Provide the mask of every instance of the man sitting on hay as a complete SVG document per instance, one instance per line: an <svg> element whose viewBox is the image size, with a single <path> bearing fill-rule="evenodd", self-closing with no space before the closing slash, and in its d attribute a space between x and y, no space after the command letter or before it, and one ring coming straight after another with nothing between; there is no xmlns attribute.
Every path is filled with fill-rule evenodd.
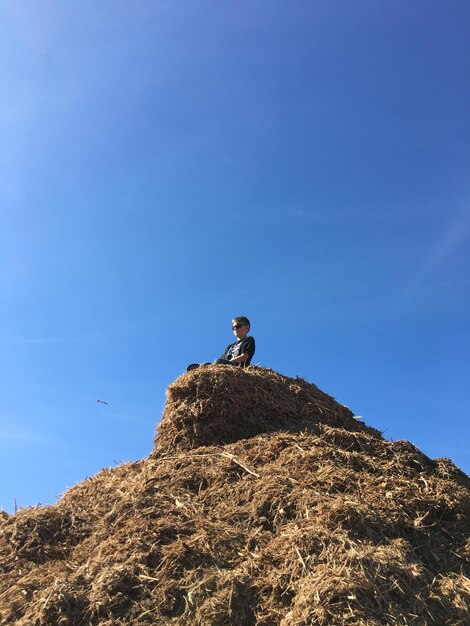
<svg viewBox="0 0 470 626"><path fill-rule="evenodd" d="M213 364L217 364L245 367L249 365L255 352L255 341L253 337L248 335L250 328L250 323L247 317L243 316L239 316L232 319L232 329L237 339L237 341L227 346L222 356L214 361ZM187 372L197 368L201 365L208 365L211 363L202 363L204 364L192 363L187 368Z"/></svg>

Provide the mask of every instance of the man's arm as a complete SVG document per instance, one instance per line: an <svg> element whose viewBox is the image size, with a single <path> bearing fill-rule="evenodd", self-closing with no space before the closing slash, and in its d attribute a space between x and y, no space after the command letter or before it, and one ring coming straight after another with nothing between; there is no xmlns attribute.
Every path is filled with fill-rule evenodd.
<svg viewBox="0 0 470 626"><path fill-rule="evenodd" d="M231 362L236 363L242 363L249 359L249 354L247 353L243 353L243 354L238 356L231 359Z"/></svg>

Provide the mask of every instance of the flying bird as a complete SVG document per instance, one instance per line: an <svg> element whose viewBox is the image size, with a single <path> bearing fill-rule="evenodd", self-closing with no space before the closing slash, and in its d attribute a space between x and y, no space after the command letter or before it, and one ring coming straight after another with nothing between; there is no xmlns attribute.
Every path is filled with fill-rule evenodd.
<svg viewBox="0 0 470 626"><path fill-rule="evenodd" d="M100 403L108 405L108 402L101 400L98 399L97 402Z"/></svg>

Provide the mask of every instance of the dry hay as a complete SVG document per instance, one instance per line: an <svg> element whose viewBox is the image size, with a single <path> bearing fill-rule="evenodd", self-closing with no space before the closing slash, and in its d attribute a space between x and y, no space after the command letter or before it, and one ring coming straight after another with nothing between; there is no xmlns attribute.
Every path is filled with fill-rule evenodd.
<svg viewBox="0 0 470 626"><path fill-rule="evenodd" d="M272 370L254 366L243 369L229 366L206 366L179 377L167 390L167 401L158 431L156 448L159 454L172 451L193 449L198 446L224 444L268 432L317 432L318 423L344 428L350 431L365 431L381 436L377 431L355 420L351 411L315 386L301 378L291 379Z"/></svg>
<svg viewBox="0 0 470 626"><path fill-rule="evenodd" d="M258 369L244 372L224 366L187 373L170 386L168 402L154 452L147 459L106 470L70 489L57 505L24 510L0 520L0 623L33 626L77 625L149 625L162 624L291 626L470 625L470 479L447 460L432 461L407 442L389 442L353 419L350 413L312 385ZM252 395L238 386L244 375ZM241 391L234 404L230 393ZM216 426L228 426L221 436ZM293 433L293 422L302 428Z"/></svg>

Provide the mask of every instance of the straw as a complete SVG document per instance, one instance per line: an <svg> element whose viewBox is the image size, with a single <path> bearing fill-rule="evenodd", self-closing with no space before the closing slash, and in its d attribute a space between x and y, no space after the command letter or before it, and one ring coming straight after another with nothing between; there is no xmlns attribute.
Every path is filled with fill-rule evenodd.
<svg viewBox="0 0 470 626"><path fill-rule="evenodd" d="M407 441L388 442L374 429L354 419L352 412L310 383L261 368L238 369L227 366L207 366L180 376L167 390L167 402L152 454L146 459L102 471L67 491L57 505L20 510L14 515L0 515L0 623L24 626L138 625L173 624L257 626L350 626L409 625L470 625L470 479L447 459L431 460Z"/></svg>

